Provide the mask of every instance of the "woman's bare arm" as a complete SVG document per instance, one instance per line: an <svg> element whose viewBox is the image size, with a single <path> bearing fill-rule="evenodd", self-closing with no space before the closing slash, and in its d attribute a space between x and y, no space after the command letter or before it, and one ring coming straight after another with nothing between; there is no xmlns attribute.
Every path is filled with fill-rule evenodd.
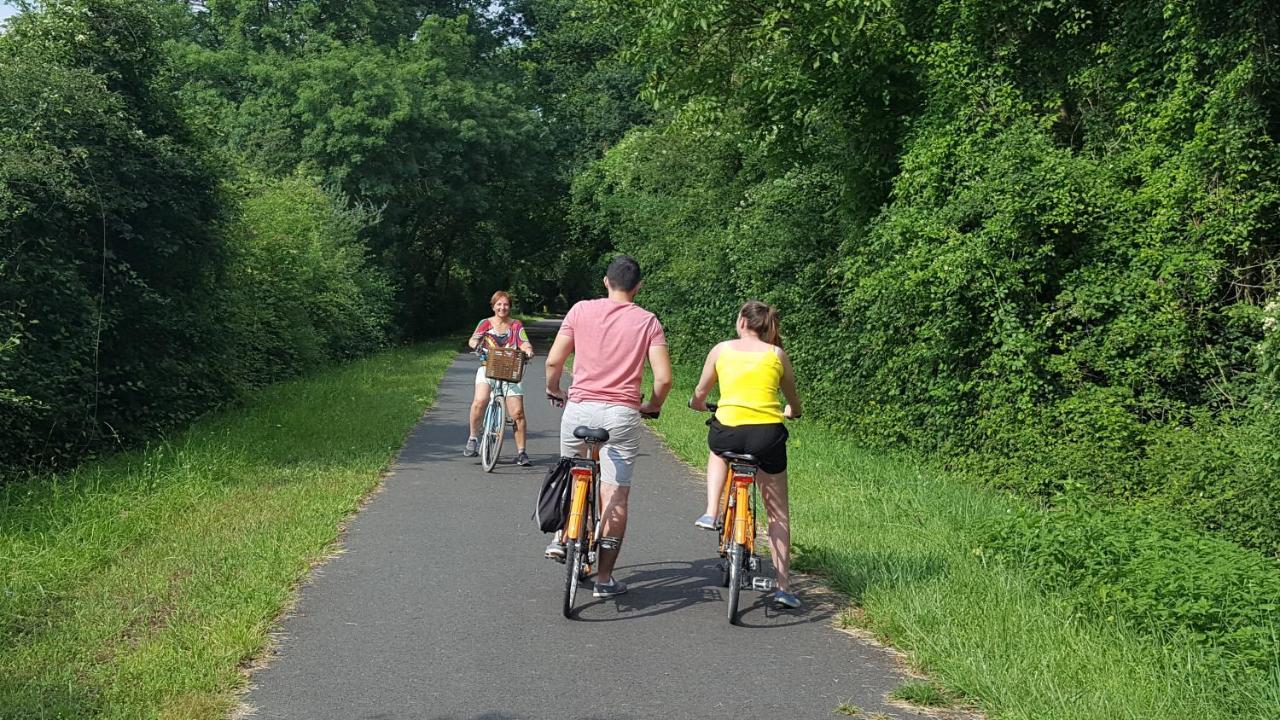
<svg viewBox="0 0 1280 720"><path fill-rule="evenodd" d="M712 388L719 381L715 366L721 349L722 342L711 349L705 361L700 378L690 402L690 407L696 410L703 411L707 410L706 400Z"/></svg>
<svg viewBox="0 0 1280 720"><path fill-rule="evenodd" d="M784 350L780 350L779 357L783 366L783 373L780 383L781 389L787 402L787 408L784 408L784 415L790 418L799 417L802 412L801 403L797 390L794 369L788 355Z"/></svg>

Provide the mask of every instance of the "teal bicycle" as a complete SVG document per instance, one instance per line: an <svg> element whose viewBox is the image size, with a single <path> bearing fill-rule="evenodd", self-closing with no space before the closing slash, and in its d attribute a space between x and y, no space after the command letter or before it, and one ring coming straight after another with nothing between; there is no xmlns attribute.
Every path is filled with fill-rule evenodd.
<svg viewBox="0 0 1280 720"><path fill-rule="evenodd" d="M485 472L491 472L497 463L503 443L507 426L511 426L514 432L515 421L507 416L506 404L507 388L511 381L506 378L511 376L509 368L503 368L499 360L499 352L480 349L475 352L486 363L486 374L493 382L489 400L484 412L478 446L482 466ZM527 359L522 352L515 351L520 370L516 371L517 376L522 376L523 366ZM495 372L506 369L506 377L500 375L495 378ZM509 365L510 359L502 362Z"/></svg>

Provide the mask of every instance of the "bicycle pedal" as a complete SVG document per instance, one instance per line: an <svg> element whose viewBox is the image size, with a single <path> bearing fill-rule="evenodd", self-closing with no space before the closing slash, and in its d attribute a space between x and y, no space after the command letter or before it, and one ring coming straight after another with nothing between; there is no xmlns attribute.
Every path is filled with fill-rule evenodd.
<svg viewBox="0 0 1280 720"><path fill-rule="evenodd" d="M751 586L753 590L765 592L775 589L776 585L775 581L773 579L765 577L753 577L751 580Z"/></svg>

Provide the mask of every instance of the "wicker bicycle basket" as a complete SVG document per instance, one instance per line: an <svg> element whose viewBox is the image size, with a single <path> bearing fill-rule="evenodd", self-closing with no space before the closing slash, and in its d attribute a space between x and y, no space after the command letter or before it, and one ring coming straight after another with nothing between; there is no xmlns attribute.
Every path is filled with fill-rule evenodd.
<svg viewBox="0 0 1280 720"><path fill-rule="evenodd" d="M515 348L493 348L488 351L488 358L486 364L486 377L491 379L517 383L521 381L523 372L522 352Z"/></svg>

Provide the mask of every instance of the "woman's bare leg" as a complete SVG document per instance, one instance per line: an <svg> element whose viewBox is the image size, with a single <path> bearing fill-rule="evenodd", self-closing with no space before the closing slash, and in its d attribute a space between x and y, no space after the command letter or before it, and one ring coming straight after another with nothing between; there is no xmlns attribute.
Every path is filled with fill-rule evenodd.
<svg viewBox="0 0 1280 720"><path fill-rule="evenodd" d="M514 433L518 450L524 450L526 447L526 427L527 423L524 408L524 401L523 396L517 395L512 396L507 396L506 404L508 413L513 420L515 426Z"/></svg>
<svg viewBox="0 0 1280 720"><path fill-rule="evenodd" d="M469 437L474 438L478 437L478 433L484 410L488 402L491 391L490 386L486 383L475 383L475 394L471 406L469 420Z"/></svg>
<svg viewBox="0 0 1280 720"><path fill-rule="evenodd" d="M718 515L721 495L728 471L728 462L714 453L709 453L707 466L706 499L706 510L705 514L710 516L714 519Z"/></svg>
<svg viewBox="0 0 1280 720"><path fill-rule="evenodd" d="M789 535L789 505L787 475L784 471L778 474L758 473L756 481L760 488L768 518L768 537L779 588L790 593L789 572L790 558Z"/></svg>

